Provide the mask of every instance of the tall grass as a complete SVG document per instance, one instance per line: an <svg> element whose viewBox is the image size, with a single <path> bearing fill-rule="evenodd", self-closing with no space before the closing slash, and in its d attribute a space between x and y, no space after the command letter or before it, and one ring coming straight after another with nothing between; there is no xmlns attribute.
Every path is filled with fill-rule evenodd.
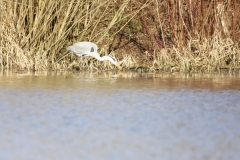
<svg viewBox="0 0 240 160"><path fill-rule="evenodd" d="M124 15L123 13L130 0L119 1L117 2L101 0L94 1L90 0L79 1L77 0L55 0L51 1L47 0L13 0L11 1L3 0L0 2L1 12L1 42L0 65L5 68L9 69L18 68L16 69L39 70L48 69L67 68L75 58L71 55L66 53L66 46L81 40L98 42L108 39L109 35L109 30L122 19L132 15Z"/></svg>
<svg viewBox="0 0 240 160"><path fill-rule="evenodd" d="M230 0L224 1L220 0L214 1L206 1L202 0L198 1L188 0L176 0L178 1L168 0L161 1L157 0L152 0L150 4L139 12L133 20L131 20L125 28L121 30L113 46L120 49L124 49L128 48L132 56L135 56L138 63L131 66L146 66L150 69L157 70L172 71L174 70L192 72L206 72L219 71L223 69L239 71L240 67L240 1ZM145 1L141 0L139 1L133 1L134 6L142 6Z"/></svg>
<svg viewBox="0 0 240 160"><path fill-rule="evenodd" d="M31 70L66 69L78 68L81 69L112 69L114 66L107 62L101 63L93 59L80 58L66 51L66 47L78 41L92 41L96 43L100 46L99 50L101 54L109 54L118 58L122 66L127 69L145 69L151 71L160 71L205 72L220 71L224 69L231 71L239 71L240 67L240 2L235 0L229 0L225 1L219 0L215 1L171 0L117 0L113 1L107 0L86 0L82 1L78 0L10 0L0 0L0 30L1 34L0 41L0 67L7 69Z"/></svg>

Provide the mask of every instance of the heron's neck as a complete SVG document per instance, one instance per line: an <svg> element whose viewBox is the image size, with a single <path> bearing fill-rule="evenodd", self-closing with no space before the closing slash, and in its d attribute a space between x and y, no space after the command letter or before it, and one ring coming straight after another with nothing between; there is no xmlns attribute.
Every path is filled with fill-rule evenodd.
<svg viewBox="0 0 240 160"><path fill-rule="evenodd" d="M107 60L112 61L111 57L107 56L102 56L104 57L97 56L96 59L100 60L98 61L103 61Z"/></svg>
<svg viewBox="0 0 240 160"><path fill-rule="evenodd" d="M96 58L96 59L100 61L103 61L108 60L109 61L115 65L116 65L114 60L109 56L105 56L101 57L98 55L94 57Z"/></svg>

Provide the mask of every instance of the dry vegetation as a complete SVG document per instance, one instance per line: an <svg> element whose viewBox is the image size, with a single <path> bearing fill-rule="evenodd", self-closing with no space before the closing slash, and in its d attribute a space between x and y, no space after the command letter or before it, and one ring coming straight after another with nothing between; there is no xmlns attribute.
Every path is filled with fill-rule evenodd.
<svg viewBox="0 0 240 160"><path fill-rule="evenodd" d="M240 67L240 1L234 0L218 0L214 1L208 0L140 0L113 0L115 1L98 0L94 1L90 0L51 0L0 0L0 68L5 69L30 70L69 69L78 68L83 69L106 68L111 70L114 66L107 62L99 62L93 59L80 58L66 51L66 47L78 41L92 41L98 44L100 53L115 56L119 59L122 66L127 69L154 71L208 72L226 70L231 71L239 71Z"/></svg>

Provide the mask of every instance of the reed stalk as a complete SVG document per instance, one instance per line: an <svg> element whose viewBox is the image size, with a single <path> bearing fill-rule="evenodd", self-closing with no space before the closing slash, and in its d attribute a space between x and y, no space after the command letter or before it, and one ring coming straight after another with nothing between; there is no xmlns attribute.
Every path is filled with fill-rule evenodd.
<svg viewBox="0 0 240 160"><path fill-rule="evenodd" d="M231 71L239 71L240 67L240 2L235 0L229 0L225 1L219 0L214 1L172 0L125 0L121 1L99 0L95 1L89 0L80 1L76 0L54 0L50 1L46 0L0 0L0 66L2 69L17 70L43 70L70 69L77 68L81 70L86 69L113 69L114 67L108 62L99 62L92 58L80 58L66 51L66 47L78 41L92 41L98 44L100 54L116 56L125 69L135 69L144 68L148 71L160 71L201 72L209 72L225 70Z"/></svg>

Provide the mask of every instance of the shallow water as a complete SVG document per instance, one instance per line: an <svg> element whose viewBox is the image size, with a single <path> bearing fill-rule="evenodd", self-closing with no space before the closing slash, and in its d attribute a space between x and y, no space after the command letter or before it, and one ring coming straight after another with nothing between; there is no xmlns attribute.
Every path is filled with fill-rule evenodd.
<svg viewBox="0 0 240 160"><path fill-rule="evenodd" d="M111 73L59 73L25 73L21 74L13 73L5 73L0 76L0 160L63 160L67 159L76 160L82 159L87 160L131 160L135 159L142 160L150 159L155 160L200 160L204 159L219 160L238 160L240 156L240 80L239 75L187 75L155 74L121 73L117 74Z"/></svg>

